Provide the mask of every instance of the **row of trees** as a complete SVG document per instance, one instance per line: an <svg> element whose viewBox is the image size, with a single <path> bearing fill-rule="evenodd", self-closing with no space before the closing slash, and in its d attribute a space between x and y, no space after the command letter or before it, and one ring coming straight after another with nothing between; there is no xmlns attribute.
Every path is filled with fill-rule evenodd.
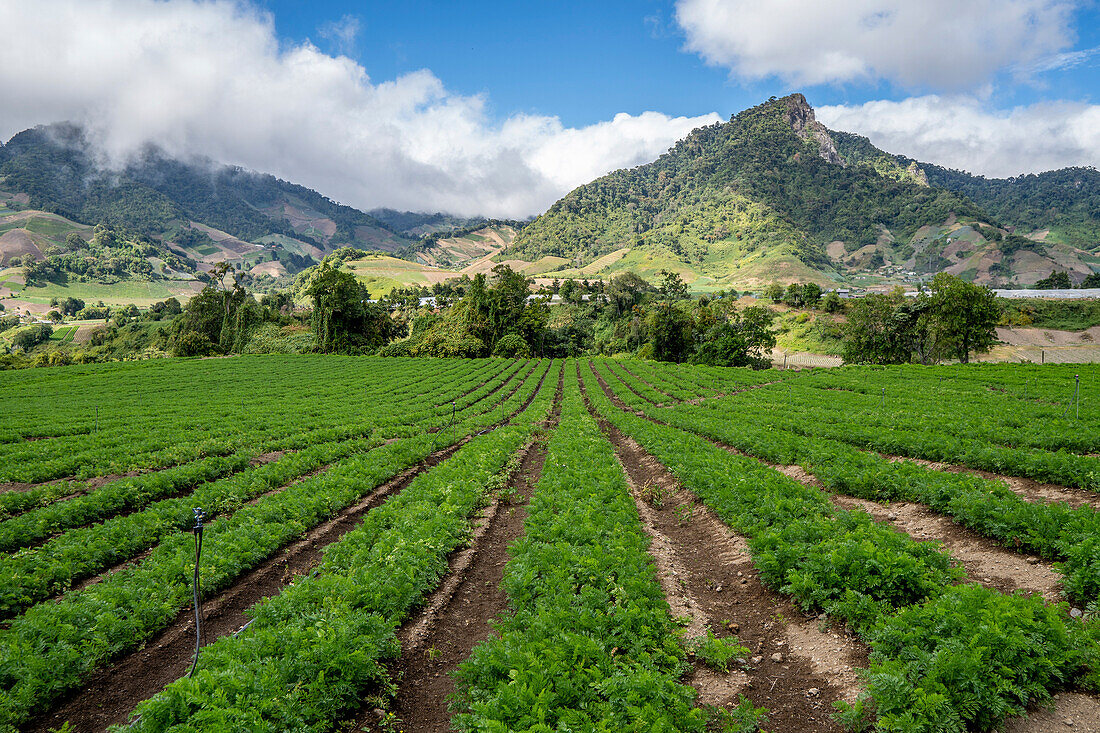
<svg viewBox="0 0 1100 733"><path fill-rule="evenodd" d="M986 352L997 341L995 328L1002 312L994 293L988 288L975 285L942 272L933 278L930 289L914 298L906 298L899 288L889 294L872 294L853 301L848 311L844 347L844 360L851 363L897 364L915 362L929 364L953 357L967 364L972 353Z"/></svg>
<svg viewBox="0 0 1100 733"><path fill-rule="evenodd" d="M1048 277L1040 280L1035 283L1035 289L1071 289L1074 287L1068 273L1063 270L1055 270ZM1082 288L1100 288L1100 272L1093 272L1084 279L1079 287Z"/></svg>
<svg viewBox="0 0 1100 733"><path fill-rule="evenodd" d="M821 287L816 283L791 283L785 287L777 282L771 282L764 291L764 296L775 303L783 303L794 308L821 308L830 313L838 313L844 310L844 305L838 294L834 290L824 294Z"/></svg>

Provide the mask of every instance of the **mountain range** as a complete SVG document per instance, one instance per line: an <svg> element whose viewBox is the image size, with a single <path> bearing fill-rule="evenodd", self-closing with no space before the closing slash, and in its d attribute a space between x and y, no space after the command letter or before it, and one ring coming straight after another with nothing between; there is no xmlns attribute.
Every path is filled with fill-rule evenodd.
<svg viewBox="0 0 1100 733"><path fill-rule="evenodd" d="M430 276L402 266L409 282L437 281L444 270L484 270L501 261L534 277L604 277L629 269L646 276L666 269L678 272L696 289L752 288L773 280L873 286L910 282L941 269L982 284L1023 286L1064 269L1076 283L1100 268L1100 171L1078 167L1008 179L987 179L882 151L860 136L826 129L801 94L792 94L737 113L727 122L697 128L654 162L614 172L573 190L524 227L513 221L484 231L485 219L377 208L364 211L335 202L314 190L267 175L204 160L180 161L149 145L120 170L103 166L83 129L70 123L41 126L19 133L0 148L0 266L19 256L43 257L49 247L63 248L70 232L89 239L92 225L107 223L143 237L201 268L226 259L255 274L291 275L343 245L388 253L432 269Z"/></svg>
<svg viewBox="0 0 1100 733"><path fill-rule="evenodd" d="M20 221L27 221L35 211L44 214L36 227L20 229L21 238L9 236L9 258L15 250L36 256L50 246L61 247L68 231L82 232L81 225L107 224L163 242L181 255L202 263L237 259L270 275L288 275L314 263L326 254L342 246L396 253L419 246L422 235L472 226L476 220L436 213L428 214L380 209L368 213L333 201L314 190L267 175L202 159L189 161L176 160L150 145L120 169L102 165L96 150L81 127L70 124L54 124L26 130L0 146L0 207L21 212Z"/></svg>

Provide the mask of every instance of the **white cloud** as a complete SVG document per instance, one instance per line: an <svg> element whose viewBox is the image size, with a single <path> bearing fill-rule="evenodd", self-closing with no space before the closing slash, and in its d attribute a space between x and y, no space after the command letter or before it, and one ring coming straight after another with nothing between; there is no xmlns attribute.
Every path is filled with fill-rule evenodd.
<svg viewBox="0 0 1100 733"><path fill-rule="evenodd" d="M1004 177L1071 166L1100 166L1100 106L1074 102L1048 102L1002 111L990 110L988 105L971 96L949 97L930 95L897 101L874 101L852 106L823 106L816 109L818 119L831 129L853 132L866 136L877 146L889 152L990 177Z"/></svg>
<svg viewBox="0 0 1100 733"><path fill-rule="evenodd" d="M654 158L696 126L717 121L717 115L671 118L661 114L623 115L585 128L565 128L557 118L518 115L497 124L487 117L483 98L453 94L427 69L377 84L351 58L327 55L309 44L281 48L270 16L232 0L0 0L0 27L7 29L0 51L0 138L45 121L71 120L87 124L111 161L121 161L144 142L155 142L176 156L199 155L267 172L316 189L340 201L363 208L378 206L515 217L538 213L571 188L608 171Z"/></svg>
<svg viewBox="0 0 1100 733"><path fill-rule="evenodd" d="M360 20L355 16L346 13L340 20L323 23L317 30L320 37L330 42L336 48L338 52L346 54L350 52L360 31Z"/></svg>
<svg viewBox="0 0 1100 733"><path fill-rule="evenodd" d="M1073 0L850 0L838 2L811 0L677 0L676 16L687 37L686 47L714 65L729 67L734 74L751 79L777 76L794 85L886 80L910 87L927 85L937 89L964 90L984 82L1001 69L1020 65L1065 49L1073 41L1070 26Z"/></svg>

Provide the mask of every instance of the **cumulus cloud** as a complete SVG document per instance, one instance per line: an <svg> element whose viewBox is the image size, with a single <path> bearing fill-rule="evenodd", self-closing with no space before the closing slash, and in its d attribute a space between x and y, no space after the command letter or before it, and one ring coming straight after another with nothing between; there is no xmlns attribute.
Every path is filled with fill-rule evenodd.
<svg viewBox="0 0 1100 733"><path fill-rule="evenodd" d="M1072 0L855 0L828 2L813 0L677 0L676 16L687 37L686 47L714 65L728 67L734 74L752 79L776 76L794 85L886 80L910 87L928 86L936 89L965 90L984 82L1001 69L1023 65L1067 48L1072 42L1071 18L1074 7Z"/></svg>
<svg viewBox="0 0 1100 733"><path fill-rule="evenodd" d="M916 159L991 177L1005 177L1072 166L1100 166L1100 106L1066 101L1040 103L1004 111L991 110L979 100L971 96L948 97L929 95L898 101L874 101L852 106L824 106L816 109L818 119L832 129L853 132L866 136L877 146L892 153L906 155Z"/></svg>
<svg viewBox="0 0 1100 733"><path fill-rule="evenodd" d="M0 0L0 26L8 30L0 49L0 137L43 122L70 120L86 124L109 161L122 162L144 143L154 142L175 156L202 156L275 174L362 209L377 206L513 217L538 213L571 188L607 171L653 159L694 127L716 121L717 115L671 118L662 114L618 115L612 120L581 128L567 128L555 117L517 115L498 123L488 117L483 97L453 94L427 69L377 83L351 58L326 54L311 44L281 46L271 17L244 3L227 0ZM354 39L354 22L332 28Z"/></svg>

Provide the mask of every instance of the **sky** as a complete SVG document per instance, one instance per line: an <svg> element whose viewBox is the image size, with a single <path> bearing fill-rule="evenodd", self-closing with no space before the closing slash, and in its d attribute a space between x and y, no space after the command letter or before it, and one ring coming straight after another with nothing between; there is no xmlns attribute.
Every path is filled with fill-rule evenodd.
<svg viewBox="0 0 1100 733"><path fill-rule="evenodd" d="M277 175L364 210L379 207L515 218L539 214L570 189L615 169L650 162L695 127L725 119L774 95L803 92L827 127L863 134L887 151L995 178L1074 165L1100 166L1100 6L1096 0L628 0L530 2L221 0L0 0L0 27L9 29L0 48L0 141L34 125L66 120L85 124L105 165L120 166L144 144L153 143L182 158L204 157Z"/></svg>

